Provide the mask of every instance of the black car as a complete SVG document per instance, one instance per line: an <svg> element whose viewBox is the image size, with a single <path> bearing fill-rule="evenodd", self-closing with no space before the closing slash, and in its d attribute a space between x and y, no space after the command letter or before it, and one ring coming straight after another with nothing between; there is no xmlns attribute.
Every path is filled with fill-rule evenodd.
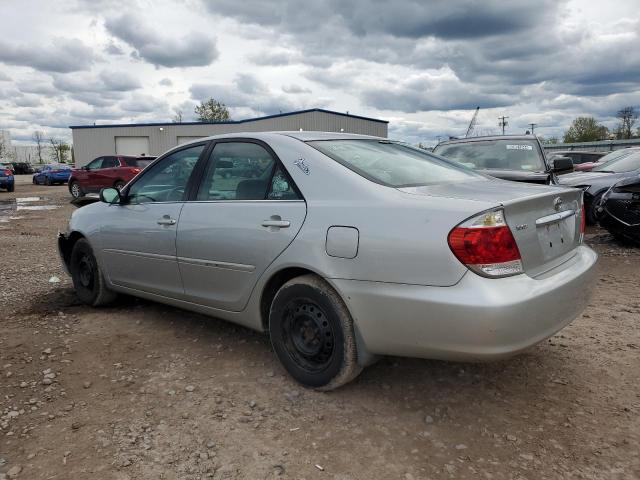
<svg viewBox="0 0 640 480"><path fill-rule="evenodd" d="M552 162L547 159L539 139L532 135L504 135L502 136L476 137L451 140L440 143L434 148L433 153L458 162L466 166L497 178L508 180L542 184L557 184L557 174L573 171L573 165L571 159L564 157L555 157Z"/></svg>
<svg viewBox="0 0 640 480"><path fill-rule="evenodd" d="M640 172L640 153L632 153L632 154L618 158L602 164L596 167L590 172L577 172L560 177L559 184L581 188L584 192L584 199L587 223L592 224L596 223L599 215L598 206L602 197L607 190L619 181L631 177L636 177Z"/></svg>
<svg viewBox="0 0 640 480"><path fill-rule="evenodd" d="M32 174L34 173L34 169L30 163L24 162L12 162L13 167L15 174Z"/></svg>
<svg viewBox="0 0 640 480"><path fill-rule="evenodd" d="M630 241L640 245L640 176L634 176L621 181L617 183L609 190L604 194L599 207L600 212L599 221L600 225L605 228L613 235L617 238Z"/></svg>

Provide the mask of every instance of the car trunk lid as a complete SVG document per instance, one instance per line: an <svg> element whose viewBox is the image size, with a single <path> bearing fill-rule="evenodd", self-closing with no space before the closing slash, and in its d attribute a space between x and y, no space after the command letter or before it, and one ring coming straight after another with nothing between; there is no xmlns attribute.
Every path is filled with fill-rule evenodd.
<svg viewBox="0 0 640 480"><path fill-rule="evenodd" d="M581 222L582 190L522 184L510 182L488 181L479 180L465 183L402 188L399 190L412 194L474 200L486 202L494 202L496 206L504 209L506 221L512 232L521 254L524 271L531 275L535 275L545 270L550 265L565 257L582 242L580 228Z"/></svg>

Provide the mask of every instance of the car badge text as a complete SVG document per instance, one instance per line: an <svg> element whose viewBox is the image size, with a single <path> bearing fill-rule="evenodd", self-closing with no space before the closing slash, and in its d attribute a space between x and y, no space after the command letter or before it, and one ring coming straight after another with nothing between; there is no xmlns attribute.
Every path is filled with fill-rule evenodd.
<svg viewBox="0 0 640 480"><path fill-rule="evenodd" d="M303 157L298 159L294 161L294 163L297 166L307 175L311 174L310 173L310 169L309 168L304 161Z"/></svg>
<svg viewBox="0 0 640 480"><path fill-rule="evenodd" d="M516 230L520 231L524 230L528 228L528 225L526 224L519 224L521 225L516 225Z"/></svg>

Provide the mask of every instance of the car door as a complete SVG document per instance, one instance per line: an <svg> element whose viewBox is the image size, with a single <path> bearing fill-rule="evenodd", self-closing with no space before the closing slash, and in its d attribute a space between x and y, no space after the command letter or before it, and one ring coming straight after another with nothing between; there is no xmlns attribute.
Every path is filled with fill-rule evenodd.
<svg viewBox="0 0 640 480"><path fill-rule="evenodd" d="M193 200L185 203L178 226L177 245L178 262L184 285L186 298L195 303L230 311L240 311L245 307L257 281L268 266L294 240L306 217L306 203L272 150L265 144L256 140L217 141L208 159Z"/></svg>
<svg viewBox="0 0 640 480"><path fill-rule="evenodd" d="M94 192L99 191L97 181L97 175L102 166L103 160L104 162L104 157L98 157L85 166L82 170L79 180L83 189L87 192Z"/></svg>
<svg viewBox="0 0 640 480"><path fill-rule="evenodd" d="M171 152L148 169L123 191L123 199L120 204L110 205L101 217L100 246L105 270L111 282L117 285L155 294L176 298L183 297L183 288L176 257L176 229L194 167L207 144L204 142Z"/></svg>
<svg viewBox="0 0 640 480"><path fill-rule="evenodd" d="M114 172L119 163L115 156L105 156L99 169L92 172L94 178L93 179L95 183L95 189L98 191L106 187L113 187L115 179L115 174Z"/></svg>

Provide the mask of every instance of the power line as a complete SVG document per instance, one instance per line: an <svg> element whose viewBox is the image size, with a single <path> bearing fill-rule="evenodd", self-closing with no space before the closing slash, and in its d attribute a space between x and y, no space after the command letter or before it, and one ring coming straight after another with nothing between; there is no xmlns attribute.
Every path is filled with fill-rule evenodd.
<svg viewBox="0 0 640 480"><path fill-rule="evenodd" d="M502 135L506 134L505 133L505 128L508 124L509 123L505 120L509 118L508 116L500 116L502 117L498 117L500 121L499 120L498 126L502 128Z"/></svg>

